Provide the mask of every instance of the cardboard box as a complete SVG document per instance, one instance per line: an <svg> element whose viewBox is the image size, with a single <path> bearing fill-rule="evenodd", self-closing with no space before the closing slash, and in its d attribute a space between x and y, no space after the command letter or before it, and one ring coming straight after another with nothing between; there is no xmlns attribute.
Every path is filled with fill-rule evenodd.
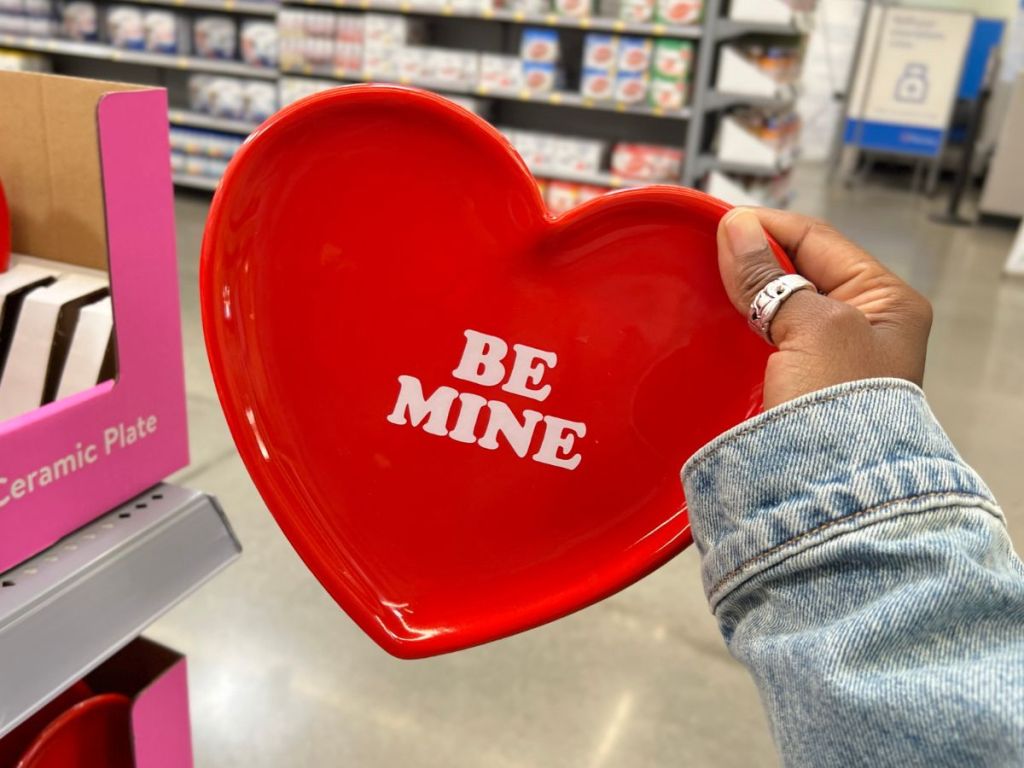
<svg viewBox="0 0 1024 768"><path fill-rule="evenodd" d="M13 251L67 266L69 273L78 265L109 272L116 331L118 378L0 423L0 571L12 567L188 463L182 348L165 91L34 73L0 72L0 168L11 212ZM153 434L123 449L104 450L104 432L155 417L157 426ZM72 462L78 446L95 446L94 461ZM38 479L49 476L26 492L29 477Z"/></svg>

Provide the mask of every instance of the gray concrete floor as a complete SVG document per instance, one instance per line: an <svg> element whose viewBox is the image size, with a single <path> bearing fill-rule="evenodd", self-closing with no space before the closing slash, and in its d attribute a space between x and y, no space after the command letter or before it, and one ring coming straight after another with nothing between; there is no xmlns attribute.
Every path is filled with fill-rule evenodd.
<svg viewBox="0 0 1024 768"><path fill-rule="evenodd" d="M297 558L260 500L236 454L219 409L205 359L197 300L198 250L208 199L183 195L177 202L179 248L192 464L175 479L219 496L247 550L241 560L153 626L148 635L188 653L195 752L199 767L321 766L487 768L722 766L778 764L756 692L745 671L727 655L702 596L696 551L687 551L654 574L612 598L551 625L491 645L431 660L403 663L383 653L339 610ZM1024 280L1001 279L1000 268L1011 243L1011 231L993 227L951 229L930 223L926 215L940 205L878 183L853 190L825 188L817 171L801 175L795 209L829 218L931 298L936 314L926 386L932 405L968 461L984 476L1005 507L1018 541L1024 541L1024 474L1020 470L1024 429Z"/></svg>

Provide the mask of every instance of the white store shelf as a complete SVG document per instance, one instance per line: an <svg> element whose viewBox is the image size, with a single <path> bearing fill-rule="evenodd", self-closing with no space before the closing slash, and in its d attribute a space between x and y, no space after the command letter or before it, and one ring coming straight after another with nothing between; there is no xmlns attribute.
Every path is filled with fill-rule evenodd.
<svg viewBox="0 0 1024 768"><path fill-rule="evenodd" d="M718 110L738 106L760 107L777 110L795 107L797 99L795 91L790 94L771 96L736 93L715 90L709 91L705 99L704 106L706 110Z"/></svg>
<svg viewBox="0 0 1024 768"><path fill-rule="evenodd" d="M0 688L0 737L8 732L48 700L131 641L149 624L238 557L242 549L214 498L195 491L163 483L75 532L39 555L0 576Z"/></svg>
<svg viewBox="0 0 1024 768"><path fill-rule="evenodd" d="M617 19L591 16L574 17L548 13L530 13L500 9L484 10L466 10L448 3L440 4L433 7L424 7L411 2L388 2L384 0L290 0L291 5L365 10L429 16L489 20L514 24L613 32L660 37L695 39L701 37L703 29L701 25L672 25L660 23L633 23Z"/></svg>
<svg viewBox="0 0 1024 768"><path fill-rule="evenodd" d="M192 127L241 135L245 136L251 133L257 128L259 124L244 121L224 119L186 110L170 109L168 113L170 123L175 125Z"/></svg>
<svg viewBox="0 0 1024 768"><path fill-rule="evenodd" d="M716 26L716 35L719 40L725 40L749 34L798 37L808 34L809 30L795 24L763 21L746 21L730 19L721 19Z"/></svg>
<svg viewBox="0 0 1024 768"><path fill-rule="evenodd" d="M215 73L274 80L278 78L278 70L271 68L255 67L239 62L127 50L96 43L86 43L59 39L9 35L0 35L0 47L51 54L95 59L151 66L162 68Z"/></svg>
<svg viewBox="0 0 1024 768"><path fill-rule="evenodd" d="M280 5L275 2L247 2L243 0L132 0L134 4L151 5L165 7L212 11L245 15L254 15L276 17Z"/></svg>
<svg viewBox="0 0 1024 768"><path fill-rule="evenodd" d="M220 179L204 176L174 173L173 176L173 183L177 186L208 191L215 191L219 183Z"/></svg>
<svg viewBox="0 0 1024 768"><path fill-rule="evenodd" d="M688 120L692 113L689 107L670 111L660 107L593 100L574 92L561 91L541 92L524 89L517 91L499 91L483 87L458 85L447 81L410 80L402 78L388 78L375 76L371 73L353 70L317 68L306 65L299 67L282 67L282 73L338 80L342 82L391 82L419 87L446 93L473 95L502 100L541 103L556 106L605 111L670 119Z"/></svg>

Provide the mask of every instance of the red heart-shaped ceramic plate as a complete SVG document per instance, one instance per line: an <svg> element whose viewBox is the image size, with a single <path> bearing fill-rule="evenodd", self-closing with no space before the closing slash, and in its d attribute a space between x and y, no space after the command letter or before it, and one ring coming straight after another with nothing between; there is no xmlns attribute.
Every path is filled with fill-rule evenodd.
<svg viewBox="0 0 1024 768"><path fill-rule="evenodd" d="M507 142L485 122L436 95L395 86L339 87L286 108L256 131L231 163L213 201L203 244L201 286L204 326L214 379L237 446L267 505L304 561L340 605L386 650L403 658L425 656L485 642L559 617L619 590L671 558L691 541L678 472L696 448L758 410L768 346L753 336L725 296L718 274L714 232L726 205L697 192L667 186L619 192L594 200L557 219L548 216L531 175Z"/></svg>

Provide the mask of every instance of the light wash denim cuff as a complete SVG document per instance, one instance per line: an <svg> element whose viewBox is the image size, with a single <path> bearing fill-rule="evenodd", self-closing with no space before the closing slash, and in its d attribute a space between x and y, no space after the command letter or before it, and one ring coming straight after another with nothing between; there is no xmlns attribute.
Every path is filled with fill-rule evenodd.
<svg viewBox="0 0 1024 768"><path fill-rule="evenodd" d="M701 553L704 588L713 611L721 599L745 581L792 556L832 538L896 516L959 503L981 505L1002 516L984 482L964 463L936 420L918 387L901 379L870 379L831 387L780 405L733 428L702 448L685 464L682 474L694 540Z"/></svg>

